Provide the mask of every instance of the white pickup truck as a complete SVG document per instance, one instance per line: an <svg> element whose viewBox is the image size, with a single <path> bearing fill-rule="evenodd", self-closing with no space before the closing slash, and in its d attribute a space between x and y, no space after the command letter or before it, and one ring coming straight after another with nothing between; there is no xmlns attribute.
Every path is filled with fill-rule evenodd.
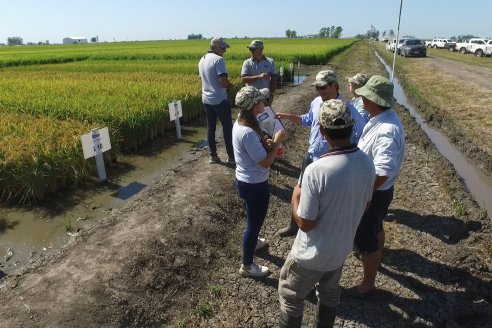
<svg viewBox="0 0 492 328"><path fill-rule="evenodd" d="M489 43L488 45L488 40L477 38L473 38L468 40L464 40L461 42L457 42L454 50L458 51L463 54L469 53L473 53L478 57L480 57L492 54L492 45Z"/></svg>
<svg viewBox="0 0 492 328"><path fill-rule="evenodd" d="M454 47L455 43L451 40L450 39L438 38L433 38L432 41L427 41L425 42L425 46L429 48L435 48L433 49L442 48L449 49L452 47Z"/></svg>

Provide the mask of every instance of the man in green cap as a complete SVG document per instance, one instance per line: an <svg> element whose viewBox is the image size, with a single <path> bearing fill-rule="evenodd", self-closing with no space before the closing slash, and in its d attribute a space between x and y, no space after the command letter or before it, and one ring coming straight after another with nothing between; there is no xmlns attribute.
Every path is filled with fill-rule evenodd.
<svg viewBox="0 0 492 328"><path fill-rule="evenodd" d="M266 88L270 91L267 106L271 105L276 88L277 76L275 62L271 57L267 57L263 54L264 44L262 40L253 40L247 47L251 53L251 57L244 61L241 70L241 80L247 85L253 86L259 90Z"/></svg>
<svg viewBox="0 0 492 328"><path fill-rule="evenodd" d="M381 262L385 238L383 226L383 221L387 214L388 209L393 198L393 186L400 172L404 156L405 140L405 133L400 120L393 108L395 104L393 96L393 85L391 81L381 76L373 75L364 86L355 90L356 94L362 97L364 107L369 113L371 118L364 128L358 147L370 157L373 161L376 173L376 178L370 207L365 212L358 227L354 242L356 250L361 253L364 272L362 282L344 291L347 295L354 298L363 299L373 294L376 290L375 283L378 268Z"/></svg>

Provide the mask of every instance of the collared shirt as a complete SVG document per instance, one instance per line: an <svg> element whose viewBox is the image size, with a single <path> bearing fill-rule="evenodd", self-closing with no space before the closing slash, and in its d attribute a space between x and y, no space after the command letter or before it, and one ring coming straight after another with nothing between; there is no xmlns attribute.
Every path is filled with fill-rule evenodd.
<svg viewBox="0 0 492 328"><path fill-rule="evenodd" d="M370 114L369 113L364 107L362 97L353 97L351 101L351 103L359 113L366 122L368 122L370 118Z"/></svg>
<svg viewBox="0 0 492 328"><path fill-rule="evenodd" d="M388 178L383 185L381 185L377 190L387 190L393 185L400 172L404 157L405 137L405 133L399 117L393 109L389 109L371 118L365 127L357 146L373 160L377 176L387 176Z"/></svg>
<svg viewBox="0 0 492 328"><path fill-rule="evenodd" d="M311 126L308 152L311 156L313 161L316 161L322 155L329 151L329 146L327 141L321 134L319 130L319 110L323 102L321 96L317 96L311 103L310 108L308 113L301 115L301 125L304 127ZM359 139L362 134L363 129L366 123L357 111L351 104L347 104L355 123L353 128L351 141L354 143L358 143ZM337 99L341 99L340 94Z"/></svg>
<svg viewBox="0 0 492 328"><path fill-rule="evenodd" d="M241 77L248 76L253 76L258 75L262 73L268 73L272 76L277 75L276 70L275 63L273 59L268 57L263 56L263 58L259 61L257 61L252 57L244 61L241 72ZM270 84L270 79L260 79L251 83L247 83L247 85L251 85L258 89L269 88Z"/></svg>
<svg viewBox="0 0 492 328"><path fill-rule="evenodd" d="M227 90L220 85L219 76L228 76L224 58L210 51L201 58L198 65L200 78L202 83L202 103L210 105L216 105L227 99Z"/></svg>

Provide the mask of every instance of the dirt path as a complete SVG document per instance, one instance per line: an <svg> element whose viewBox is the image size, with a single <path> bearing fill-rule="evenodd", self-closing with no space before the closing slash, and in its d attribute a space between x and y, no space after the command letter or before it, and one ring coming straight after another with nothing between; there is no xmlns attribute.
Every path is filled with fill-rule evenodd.
<svg viewBox="0 0 492 328"><path fill-rule="evenodd" d="M258 262L270 267L272 274L266 278L256 280L239 277L238 271L241 253L240 245L244 219L244 211L233 184L234 170L224 165L208 165L206 151L199 152L163 175L139 194L136 199L87 231L58 253L42 259L26 272L3 280L0 286L0 327L275 327L278 313L277 287L280 268L291 247L292 239L281 239L274 233L288 221L291 190L299 173L298 168L307 145L308 131L287 124L289 138L286 144L286 155L273 166L270 182L272 195L267 219L261 233L270 243L270 247L257 254ZM406 158L387 223L387 246L377 283L380 289L375 297L363 302L342 297L337 323L340 327L487 327L492 319L492 249L488 221L462 190L450 164L441 158L406 112L398 108L407 132ZM347 98L345 78L360 70L373 74L383 71L367 46L360 42L355 47L338 58L333 64L340 77L342 94ZM303 113L314 95L310 76L306 83L275 99L274 108L278 110ZM349 287L358 282L361 274L361 264L351 255L343 272L342 287ZM304 323L311 324L314 298L310 297L306 304Z"/></svg>
<svg viewBox="0 0 492 328"><path fill-rule="evenodd" d="M426 65L446 73L455 76L459 80L463 80L474 83L483 88L488 89L492 89L492 69L489 68L471 65L444 58L428 56L424 58L419 59L422 65ZM485 60L489 60L489 58L481 58Z"/></svg>

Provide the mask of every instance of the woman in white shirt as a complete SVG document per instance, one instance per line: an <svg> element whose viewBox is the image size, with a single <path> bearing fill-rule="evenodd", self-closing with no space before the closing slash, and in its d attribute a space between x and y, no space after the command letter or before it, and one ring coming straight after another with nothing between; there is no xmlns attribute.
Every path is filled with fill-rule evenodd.
<svg viewBox="0 0 492 328"><path fill-rule="evenodd" d="M264 111L264 97L259 90L251 86L244 87L237 93L235 101L240 110L238 117L233 127L233 146L236 163L236 185L240 196L245 202L247 218L247 222L243 237L243 252L242 263L239 271L241 275L259 277L268 274L268 267L253 263L254 251L267 245L265 240L258 237L267 212L269 201L269 188L268 184L269 168L275 159L279 143L261 136L263 135L256 117Z"/></svg>

